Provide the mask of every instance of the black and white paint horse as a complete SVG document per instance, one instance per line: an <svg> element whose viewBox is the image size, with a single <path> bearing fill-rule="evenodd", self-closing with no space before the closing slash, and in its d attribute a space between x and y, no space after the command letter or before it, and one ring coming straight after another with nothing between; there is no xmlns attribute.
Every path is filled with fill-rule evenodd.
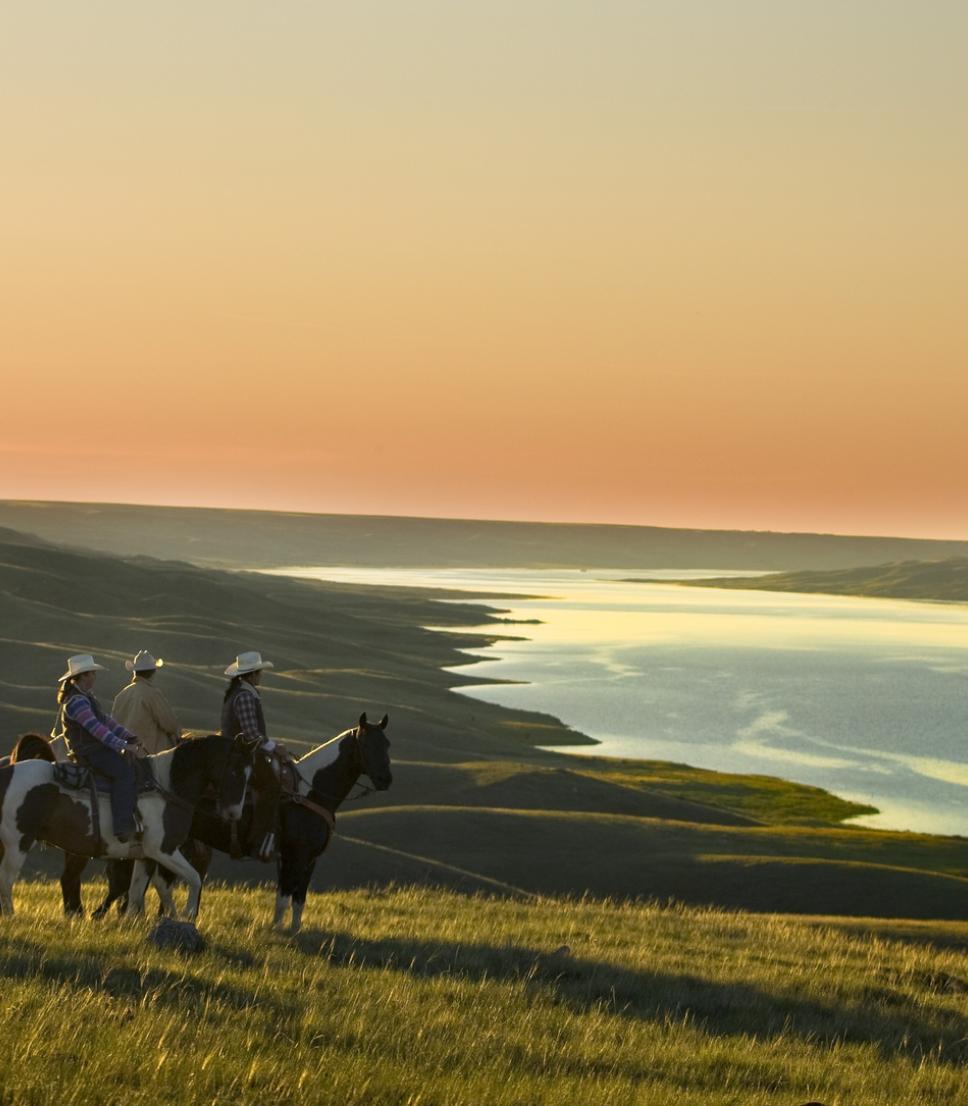
<svg viewBox="0 0 968 1106"><path fill-rule="evenodd" d="M39 840L84 857L153 859L185 880L189 885L188 917L196 918L201 888L201 878L179 849L190 833L194 812L206 792L214 792L219 815L231 821L240 819L253 766L254 747L237 739L209 736L180 744L176 748L148 758L159 790L144 792L137 799L144 830L142 842L120 843L113 834L109 795L98 794L98 818L101 834L96 833L89 791L62 787L55 778L55 766L45 759L24 759L0 769L0 909L5 914L13 914L12 890L31 846ZM141 897L129 896L128 913L138 913L143 906L143 887Z"/></svg>
<svg viewBox="0 0 968 1106"><path fill-rule="evenodd" d="M357 726L342 733L296 761L296 791L281 801L277 834L277 892L274 925L279 927L291 908L291 932L299 931L309 885L318 858L329 843L337 809L364 774L376 790L387 790L392 782L388 740L385 733L389 720L385 714L379 723L368 723L364 712ZM109 895L94 913L100 917L130 887L142 894L149 878L161 897L164 911L172 911L171 877L149 865L137 863L133 879L128 864L109 863ZM192 822L192 838L221 851L236 855L230 825L201 808ZM255 856L262 834L251 835L252 807L248 807L234 837L245 844L244 855ZM64 885L70 876L65 868ZM76 893L79 897L79 870Z"/></svg>
<svg viewBox="0 0 968 1106"><path fill-rule="evenodd" d="M386 791L392 783L388 740L385 733L389 720L385 714L378 724L368 724L364 713L357 728L347 731L309 753L297 762L299 773L298 790L301 797L329 812L333 821L323 818L310 807L297 801L283 802L280 812L279 852L276 902L273 923L277 927L282 925L287 911L291 908L291 933L298 932L312 875L318 858L329 842L337 808L341 805L362 775L366 775L377 791Z"/></svg>

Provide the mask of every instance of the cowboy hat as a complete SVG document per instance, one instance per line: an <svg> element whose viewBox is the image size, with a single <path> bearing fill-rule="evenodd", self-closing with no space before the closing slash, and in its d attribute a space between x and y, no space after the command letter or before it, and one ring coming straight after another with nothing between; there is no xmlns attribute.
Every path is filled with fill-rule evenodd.
<svg viewBox="0 0 968 1106"><path fill-rule="evenodd" d="M66 672L58 678L58 682L62 682L76 677L87 672L102 670L106 670L105 667L95 662L92 655L88 654L82 654L70 657L67 662L68 668Z"/></svg>
<svg viewBox="0 0 968 1106"><path fill-rule="evenodd" d="M272 662L263 661L261 653L257 652L240 653L235 660L225 669L225 675L231 677L242 675L261 670L274 667Z"/></svg>
<svg viewBox="0 0 968 1106"><path fill-rule="evenodd" d="M154 671L164 665L164 660L160 658L156 660L147 650L140 650L133 660L125 660L124 664L126 669L130 672L135 672Z"/></svg>

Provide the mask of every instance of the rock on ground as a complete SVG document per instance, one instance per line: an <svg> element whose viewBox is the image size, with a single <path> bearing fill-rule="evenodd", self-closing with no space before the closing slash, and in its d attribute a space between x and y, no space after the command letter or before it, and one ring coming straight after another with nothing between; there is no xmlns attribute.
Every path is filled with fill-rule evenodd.
<svg viewBox="0 0 968 1106"><path fill-rule="evenodd" d="M162 918L154 927L148 937L149 942L160 948L173 948L187 952L202 952L206 947L206 942L193 923L176 921L169 918Z"/></svg>

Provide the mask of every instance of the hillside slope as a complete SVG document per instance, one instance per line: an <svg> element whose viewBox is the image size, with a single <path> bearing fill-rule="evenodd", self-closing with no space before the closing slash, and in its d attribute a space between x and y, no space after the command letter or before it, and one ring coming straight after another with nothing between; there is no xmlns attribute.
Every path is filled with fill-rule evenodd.
<svg viewBox="0 0 968 1106"><path fill-rule="evenodd" d="M120 660L145 646L169 661L159 677L186 725L207 729L216 723L227 661L242 649L258 648L277 664L264 685L273 734L285 737L297 751L353 724L362 709L390 712L395 776L393 790L340 812L341 837L317 868L316 888L403 880L484 889L511 895L549 892L641 898L655 896L757 909L949 917L965 916L965 846L953 839L877 834L846 827L804 838L806 827L828 827L868 809L813 789L763 777L735 776L649 762L567 758L535 747L584 740L553 718L507 710L462 697L449 690L470 678L441 670L464 659L458 648L487 639L422 630L424 623L459 624L484 615L407 590L333 585L203 569L184 564L83 553L0 535L0 717L7 749L22 729L50 730L55 682L69 653L92 651L112 668L98 677L104 701L127 679ZM264 866L232 864L223 858L215 868L222 877L242 882L266 878ZM30 866L55 874L61 857L35 850Z"/></svg>
<svg viewBox="0 0 968 1106"><path fill-rule="evenodd" d="M840 568L901 559L930 559L968 555L968 542L810 534L676 529L644 526L557 524L472 520L312 514L99 504L0 501L0 525L39 535L48 540L109 552L186 559L194 562L237 567L301 565L336 565L391 567L709 568L779 570Z"/></svg>
<svg viewBox="0 0 968 1106"><path fill-rule="evenodd" d="M968 602L968 557L956 557L933 561L904 561L832 571L804 571L738 578L734 577L704 579L700 581L681 581L683 585L735 589L834 594L890 598Z"/></svg>
<svg viewBox="0 0 968 1106"><path fill-rule="evenodd" d="M318 902L315 926L293 938L267 933L270 892L211 889L204 898L201 925L209 949L194 958L148 946L143 924L65 922L58 917L53 887L26 884L17 889L19 914L0 925L0 1033L5 1044L2 1099L12 1106L56 1102L87 1106L109 1102L202 1104L337 1103L348 1106L786 1106L808 1102L871 1106L955 1106L964 1090L968 1009L968 924L844 922L547 899L513 902L412 889L330 894Z"/></svg>
<svg viewBox="0 0 968 1106"><path fill-rule="evenodd" d="M31 541L22 535L0 534L0 751L8 751L17 733L31 729L48 733L55 717L55 683L69 654L93 652L111 670L100 675L97 692L106 705L129 678L121 660L145 647L168 662L159 679L187 728L217 728L226 665L242 650L258 649L277 666L266 678L267 708L274 732L295 743L316 744L353 725L362 710L391 714L391 733L399 736L408 755L446 761L475 755L530 755L534 743L565 744L589 741L548 716L508 710L455 695L449 688L486 681L441 669L468 663L460 649L487 643L489 635L443 634L422 628L427 623L443 626L487 622L483 608L432 602L432 594L406 589L334 585L270 576L205 570L183 563L78 552Z"/></svg>

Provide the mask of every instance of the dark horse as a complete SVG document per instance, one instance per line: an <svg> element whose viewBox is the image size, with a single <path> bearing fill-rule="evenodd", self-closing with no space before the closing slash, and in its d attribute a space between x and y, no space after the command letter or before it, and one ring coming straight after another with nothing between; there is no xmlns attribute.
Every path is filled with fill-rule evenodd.
<svg viewBox="0 0 968 1106"><path fill-rule="evenodd" d="M290 904L292 913L291 932L299 930L309 884L317 860L328 844L335 822L335 812L362 775L367 775L376 790L387 790L392 782L388 740L384 733L390 719L385 715L378 724L368 723L364 712L358 724L305 755L295 763L297 772L292 791L284 789L279 809L277 833L277 892L274 925L280 925ZM197 809L191 829L193 839L232 855L240 855L255 856L262 840L262 831L252 833L253 807L246 807L234 842L231 824L204 808ZM142 896L149 877L160 894L164 909L170 911L172 874L138 863L133 879L128 861L112 861L108 866L109 894L94 914L100 916L131 887L133 894L138 886ZM81 863L75 881L79 897ZM67 867L62 884L68 879Z"/></svg>
<svg viewBox="0 0 968 1106"><path fill-rule="evenodd" d="M214 789L218 811L231 821L240 818L253 765L254 750L249 743L212 735L148 758L158 788L141 794L138 803L144 830L142 842L121 843L112 833L108 796L98 795L98 821L102 830L97 832L88 790L63 787L54 776L55 766L45 754L25 759L26 749L19 742L15 759L0 771L0 905L4 913L13 913L12 889L30 848L37 839L85 857L153 859L186 880L190 888L188 910L190 917L196 917L202 880L179 849L189 834L194 811L206 790ZM133 896L128 909L134 912L142 906L143 899Z"/></svg>
<svg viewBox="0 0 968 1106"><path fill-rule="evenodd" d="M14 764L21 761L34 759L45 760L51 763L56 763L56 758L48 739L36 732L28 732L20 736L9 758L9 763Z"/></svg>

